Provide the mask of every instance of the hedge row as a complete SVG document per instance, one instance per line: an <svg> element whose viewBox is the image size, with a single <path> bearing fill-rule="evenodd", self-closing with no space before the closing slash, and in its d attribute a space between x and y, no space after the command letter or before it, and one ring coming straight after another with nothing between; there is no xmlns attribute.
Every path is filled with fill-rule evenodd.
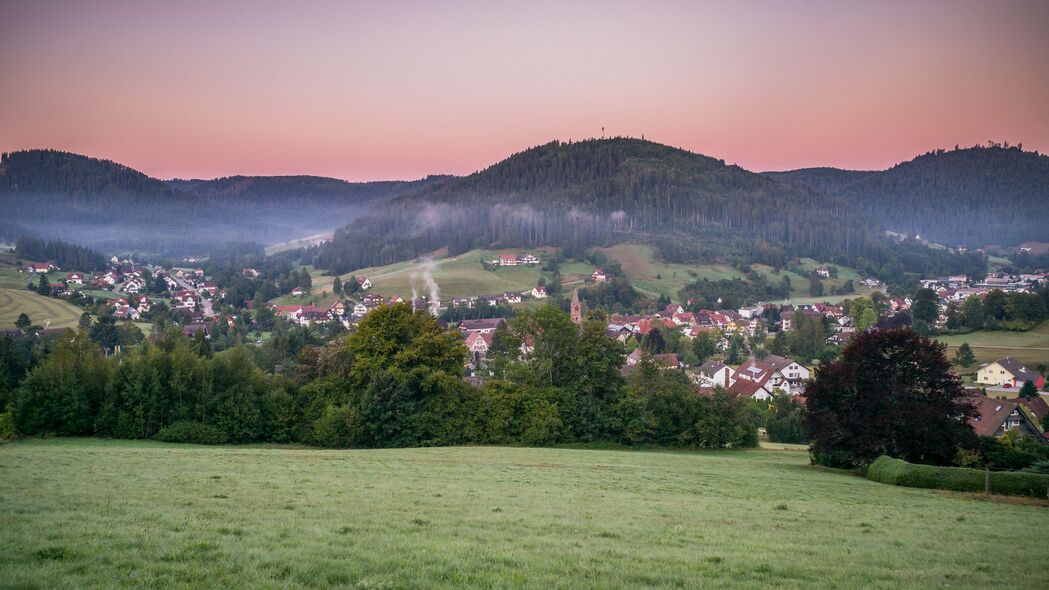
<svg viewBox="0 0 1049 590"><path fill-rule="evenodd" d="M893 485L970 492L983 492L985 488L985 474L983 470L955 467L943 467L915 464L882 455L868 468L867 475L870 480ZM1023 472L990 472L990 492L994 494L1027 496L1032 497L1045 498L1049 489L1049 475Z"/></svg>

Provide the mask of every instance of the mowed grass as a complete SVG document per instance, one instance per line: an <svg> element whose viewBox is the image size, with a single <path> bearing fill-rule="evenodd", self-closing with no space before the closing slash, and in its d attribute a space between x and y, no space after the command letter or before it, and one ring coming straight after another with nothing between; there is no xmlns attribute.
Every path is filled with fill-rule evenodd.
<svg viewBox="0 0 1049 590"><path fill-rule="evenodd" d="M441 299L463 296L495 295L510 291L520 292L533 289L542 273L539 265L533 266L501 267L494 271L486 270L481 261L497 259L500 253L526 253L530 250L473 250L454 257L435 258L430 262L420 259L382 266L359 269L341 276L344 282L352 276L367 277L373 284L373 291L388 297L397 295L403 298L410 297L414 288L420 295L428 293L424 277L427 268L439 287ZM331 287L334 277L314 274L312 292L317 293L324 291L331 293Z"/></svg>
<svg viewBox="0 0 1049 590"><path fill-rule="evenodd" d="M40 295L29 290L0 287L0 329L13 328L20 313L26 313L34 324L54 328L76 327L83 310L65 301Z"/></svg>
<svg viewBox="0 0 1049 590"><path fill-rule="evenodd" d="M855 476L808 466L805 452L764 450L735 452L644 452L506 448L454 448L342 451L278 448L173 446L156 443L66 439L26 441L0 446L0 580L7 587L295 588L300 587L413 588L447 587L584 588L682 587L739 588L787 587L886 588L1042 588L1049 573L1049 509L1040 506L1001 504L925 490L886 486Z"/></svg>
<svg viewBox="0 0 1049 590"><path fill-rule="evenodd" d="M978 331L967 334L946 336L940 336L936 338L948 345L948 353L951 359L961 343L969 343L979 363L990 362L1006 356L1013 356L1033 369L1039 364L1044 363L1049 364L1049 320L1026 332L998 331ZM976 367L970 367L969 371L974 371Z"/></svg>
<svg viewBox="0 0 1049 590"><path fill-rule="evenodd" d="M728 279L744 278L744 274L732 266L723 264L682 264L665 262L659 258L655 249L651 246L635 244L622 244L599 249L621 265L625 274L637 289L649 295L666 295L678 302L680 289L699 279L704 278L714 281ZM755 263L751 268L758 273L767 275L772 282L781 281L783 276L789 277L791 284L791 296L783 301L791 303L812 303L826 301L835 302L868 294L870 290L859 287L856 294L843 296L808 297L809 278L801 274L785 271L774 273L772 267ZM857 280L860 274L850 268L840 266L837 279L823 279L825 291L829 293L833 287L840 287L847 280ZM812 259L801 259L802 268L806 273L823 265Z"/></svg>

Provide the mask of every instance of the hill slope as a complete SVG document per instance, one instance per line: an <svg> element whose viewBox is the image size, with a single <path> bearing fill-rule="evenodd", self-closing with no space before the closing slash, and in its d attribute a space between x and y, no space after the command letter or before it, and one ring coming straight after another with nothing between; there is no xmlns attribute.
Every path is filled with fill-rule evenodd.
<svg viewBox="0 0 1049 590"><path fill-rule="evenodd" d="M170 254L199 253L214 245L232 241L275 242L333 229L366 211L372 204L433 181L352 183L336 179L308 176L268 177L234 177L211 180L185 180L161 181L114 162L54 150L30 150L3 155L0 165L0 206L4 206L5 222L16 223L46 235L58 234L71 240L110 251L131 250Z"/></svg>
<svg viewBox="0 0 1049 590"><path fill-rule="evenodd" d="M809 169L778 173L767 173L768 177L822 190L840 199L849 206L876 219L890 229L903 233L916 234L933 241L951 245L983 246L990 244L1016 245L1027 240L1044 240L1049 230L1049 157L1015 147L991 146L930 152L881 172L858 172L829 169Z"/></svg>
<svg viewBox="0 0 1049 590"><path fill-rule="evenodd" d="M316 264L339 269L388 263L446 246L455 254L474 248L560 246L573 251L635 238L656 244L665 256L674 260L717 256L763 249L783 259L797 252L859 249L868 224L832 199L809 187L785 184L713 158L642 140L620 138L569 143L552 142L514 155L486 169L466 177L450 179L400 195L387 206L337 232L333 243L320 250ZM369 253L366 244L383 246Z"/></svg>
<svg viewBox="0 0 1049 590"><path fill-rule="evenodd" d="M643 140L616 138L568 143L552 142L514 155L486 169L466 177L446 179L403 194L336 232L332 241L310 253L313 265L340 273L354 269L389 264L446 248L451 256L474 249L563 247L570 256L589 248L628 242L655 245L662 259L671 262L763 263L781 267L794 257L810 257L847 266L897 282L908 272L938 273L951 270L979 275L983 260L962 259L945 252L937 254L913 244L890 245L878 224L849 204L798 181L785 182L705 156Z"/></svg>

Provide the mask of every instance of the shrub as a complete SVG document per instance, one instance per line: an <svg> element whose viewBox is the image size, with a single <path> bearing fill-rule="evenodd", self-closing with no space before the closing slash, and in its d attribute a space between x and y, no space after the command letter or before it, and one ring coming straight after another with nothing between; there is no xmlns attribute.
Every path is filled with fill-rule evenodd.
<svg viewBox="0 0 1049 590"><path fill-rule="evenodd" d="M971 492L982 492L985 488L985 472L981 470L957 467L943 467L913 464L886 456L881 456L868 468L867 477L877 482L901 486ZM1026 472L990 472L990 492L996 494L1036 497L1045 497L1049 488L1049 475Z"/></svg>
<svg viewBox="0 0 1049 590"><path fill-rule="evenodd" d="M178 421L158 431L153 439L164 442L202 444L222 444L228 442L228 437L223 431L212 425L191 421Z"/></svg>
<svg viewBox="0 0 1049 590"><path fill-rule="evenodd" d="M1049 474L1049 459L1044 461L1039 461L1024 469L1025 472L1032 472L1036 473Z"/></svg>
<svg viewBox="0 0 1049 590"><path fill-rule="evenodd" d="M15 439L16 434L12 412L4 412L0 414L0 441Z"/></svg>
<svg viewBox="0 0 1049 590"><path fill-rule="evenodd" d="M329 448L347 448L360 445L364 432L360 414L356 409L347 405L340 406L328 405L322 415L314 424L314 439L316 443Z"/></svg>

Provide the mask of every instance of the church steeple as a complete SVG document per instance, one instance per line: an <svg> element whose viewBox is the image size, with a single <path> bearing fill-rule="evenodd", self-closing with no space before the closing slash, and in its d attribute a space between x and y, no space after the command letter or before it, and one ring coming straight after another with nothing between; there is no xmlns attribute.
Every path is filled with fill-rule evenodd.
<svg viewBox="0 0 1049 590"><path fill-rule="evenodd" d="M571 303L571 321L577 325L581 324L582 319L581 312L581 304L578 295L578 289L573 291L573 295Z"/></svg>

